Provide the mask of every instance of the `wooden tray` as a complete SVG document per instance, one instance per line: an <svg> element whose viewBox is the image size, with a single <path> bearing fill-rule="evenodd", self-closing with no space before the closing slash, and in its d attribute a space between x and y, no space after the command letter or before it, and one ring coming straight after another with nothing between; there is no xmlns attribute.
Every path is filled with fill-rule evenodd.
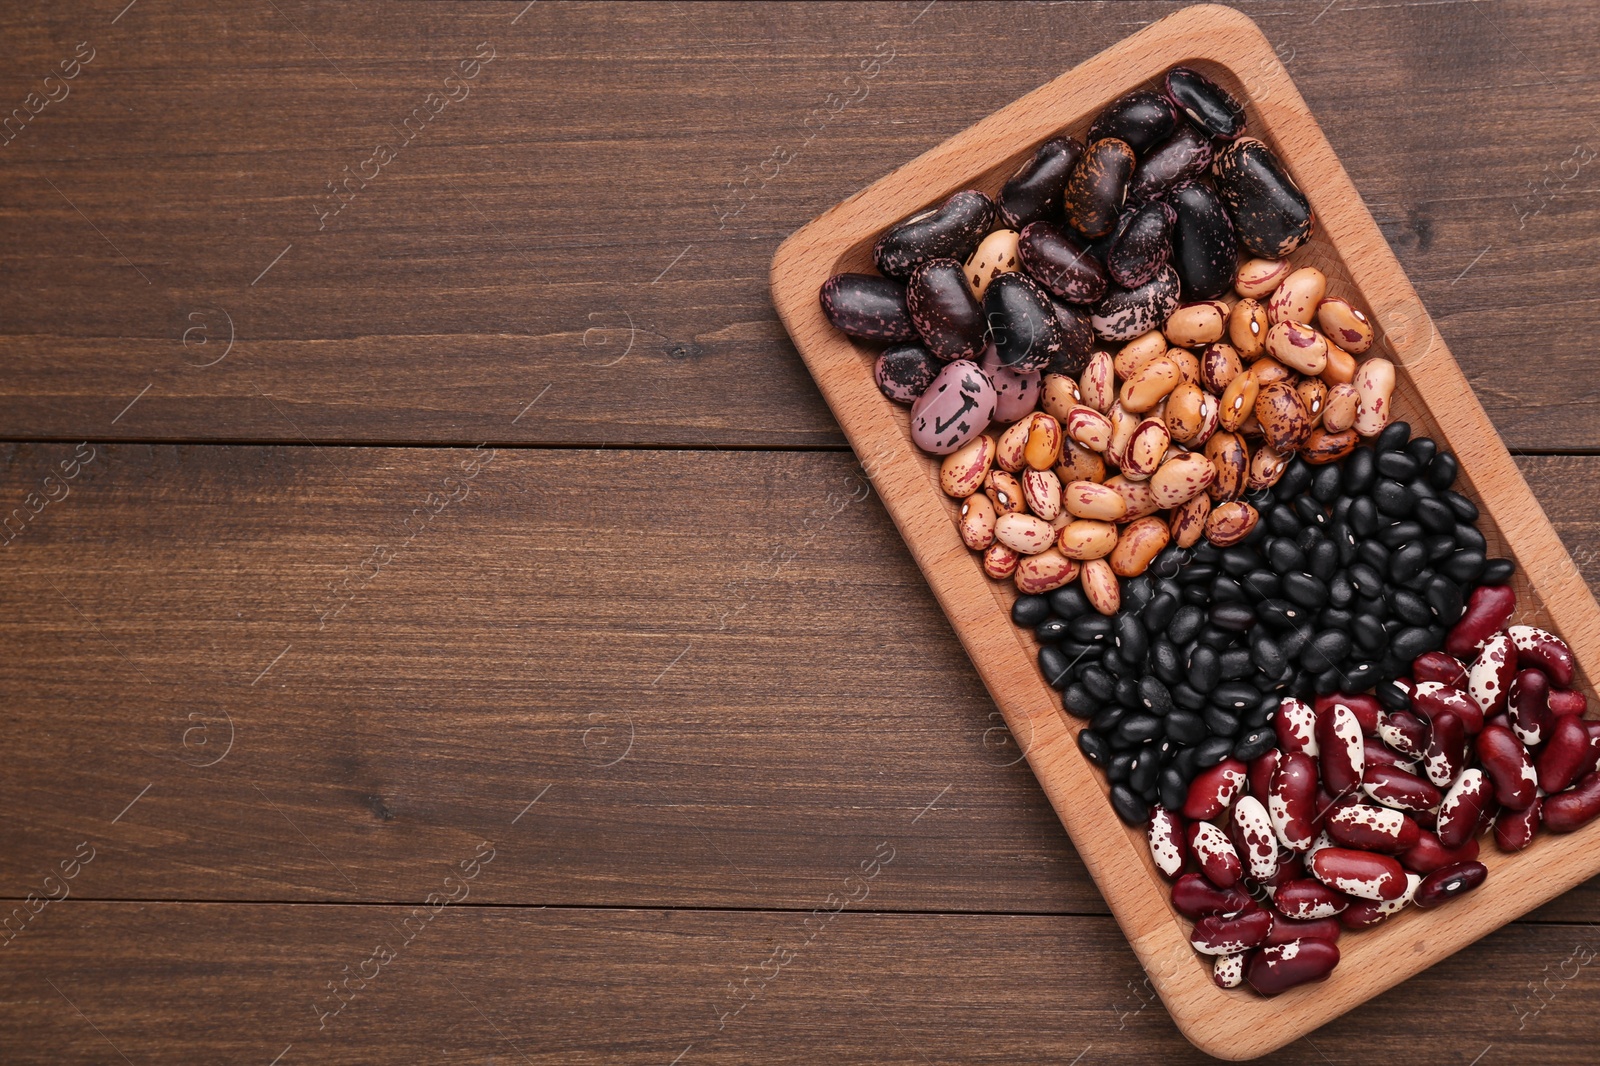
<svg viewBox="0 0 1600 1066"><path fill-rule="evenodd" d="M1600 872L1600 821L1566 837L1545 833L1523 854L1507 857L1486 841L1482 857L1491 873L1484 887L1438 911L1408 910L1376 928L1341 938L1342 961L1329 979L1267 1000L1247 990L1219 990L1188 942L1190 924L1171 908L1168 887L1149 859L1143 833L1121 825L1109 805L1107 783L1076 749L1077 721L1066 715L1036 666L1037 643L1008 619L1014 587L988 580L956 534L954 503L938 490L938 465L910 443L907 410L883 399L872 382L872 350L833 330L820 310L817 291L827 276L844 271L873 271L870 247L887 225L966 187L994 194L1039 143L1065 129L1080 137L1101 107L1134 87L1153 86L1166 69L1180 63L1198 68L1247 103L1249 131L1275 148L1314 207L1318 233L1292 260L1316 265L1329 276L1329 293L1345 295L1374 312L1381 349L1399 366L1396 414L1456 453L1462 468L1462 489L1479 503L1491 552L1517 560L1518 621L1549 627L1570 642L1586 678L1600 677L1600 611L1270 44L1249 18L1229 9L1208 5L1186 8L1138 33L964 131L829 211L786 240L773 259L772 293L781 318L1012 731L1078 851L1176 1023L1194 1045L1219 1058L1247 1059L1275 1050Z"/></svg>

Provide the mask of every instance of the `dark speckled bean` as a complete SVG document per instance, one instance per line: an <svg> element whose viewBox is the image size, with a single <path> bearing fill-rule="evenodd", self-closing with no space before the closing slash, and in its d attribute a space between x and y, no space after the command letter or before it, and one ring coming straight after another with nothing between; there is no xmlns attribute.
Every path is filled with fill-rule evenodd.
<svg viewBox="0 0 1600 1066"><path fill-rule="evenodd" d="M1083 372L1094 353L1095 333L1087 309L1072 306L1056 300L1051 300L1061 329L1063 341L1062 349L1045 368L1045 372L1070 375L1076 378Z"/></svg>
<svg viewBox="0 0 1600 1066"><path fill-rule="evenodd" d="M1136 288L1151 280L1169 262L1171 255L1170 233L1177 214L1169 204L1153 201L1125 215L1106 257L1106 267L1111 279L1124 288Z"/></svg>
<svg viewBox="0 0 1600 1066"><path fill-rule="evenodd" d="M962 264L956 260L940 258L921 263L912 273L907 283L906 304L913 323L931 352L941 360L969 359L977 356L984 344L985 326L982 310L966 280Z"/></svg>
<svg viewBox="0 0 1600 1066"><path fill-rule="evenodd" d="M1245 114L1243 106L1228 93L1204 75L1190 68L1178 67L1168 72L1165 79L1166 93L1197 129L1213 138L1232 139L1243 133L1245 128Z"/></svg>
<svg viewBox="0 0 1600 1066"><path fill-rule="evenodd" d="M1086 137L1090 143L1106 138L1115 138L1124 141L1140 156L1169 136L1180 122L1178 112L1171 100L1159 94L1146 90L1136 90L1125 95L1106 107L1095 120Z"/></svg>
<svg viewBox="0 0 1600 1066"><path fill-rule="evenodd" d="M995 346L1002 364L1020 372L1041 370L1064 352L1065 342L1062 329L1050 296L1036 281L1022 273L999 274L991 283L983 300L983 310L989 331L989 339Z"/></svg>
<svg viewBox="0 0 1600 1066"><path fill-rule="evenodd" d="M1285 258L1308 239L1314 227L1314 217L1308 201L1288 175L1281 162L1263 142L1245 137L1229 145L1216 156L1212 169L1218 191L1237 229L1239 242L1254 255L1275 259Z"/></svg>
<svg viewBox="0 0 1600 1066"><path fill-rule="evenodd" d="M1204 174L1211 165L1213 152L1210 139L1185 122L1164 142L1151 151L1137 166L1129 185L1128 196L1129 203L1140 203L1160 196L1172 187Z"/></svg>
<svg viewBox="0 0 1600 1066"><path fill-rule="evenodd" d="M925 391L942 366L925 347L915 344L905 344L888 348L878 356L874 366L874 380L884 396L897 403L910 404Z"/></svg>
<svg viewBox="0 0 1600 1066"><path fill-rule="evenodd" d="M1135 289L1113 288L1092 312L1091 322L1097 335L1107 341L1126 341L1159 327L1179 304L1180 284L1176 272L1169 266L1163 266L1151 281Z"/></svg>
<svg viewBox="0 0 1600 1066"><path fill-rule="evenodd" d="M1104 296L1108 286L1105 269L1059 226L1049 221L1038 221L1030 224L1022 231L1018 245L1019 257L1023 269L1059 298L1069 303L1082 304L1094 303Z"/></svg>
<svg viewBox="0 0 1600 1066"><path fill-rule="evenodd" d="M994 206L988 195L974 190L965 190L953 194L941 204L918 213L889 228L880 237L874 248L874 259L881 272L889 277L906 278L920 263L937 258L953 258L964 262L989 229L994 217Z"/></svg>
<svg viewBox="0 0 1600 1066"><path fill-rule="evenodd" d="M906 288L903 282L875 275L848 273L832 276L821 288L820 301L825 314L834 326L852 337L877 341L902 342L916 340L918 336L906 306Z"/></svg>
<svg viewBox="0 0 1600 1066"><path fill-rule="evenodd" d="M1136 160L1133 149L1124 142L1114 138L1107 138L1090 144L1069 177L1064 193L1064 210L1068 224L1087 238L1103 237L1114 229L1125 199L1127 186Z"/></svg>
<svg viewBox="0 0 1600 1066"><path fill-rule="evenodd" d="M1209 187L1197 182L1190 182L1171 190L1168 199L1176 211L1176 221L1172 231L1173 264L1182 283L1184 298L1190 300L1211 299L1228 291L1235 279L1238 259L1233 226L1221 200Z"/></svg>
<svg viewBox="0 0 1600 1066"><path fill-rule="evenodd" d="M1075 137L1063 136L1045 142L1003 187L998 198L998 207L1001 218L1009 228L1019 230L1031 222L1060 215L1062 201L1062 193L1068 177L1082 155L1083 145Z"/></svg>

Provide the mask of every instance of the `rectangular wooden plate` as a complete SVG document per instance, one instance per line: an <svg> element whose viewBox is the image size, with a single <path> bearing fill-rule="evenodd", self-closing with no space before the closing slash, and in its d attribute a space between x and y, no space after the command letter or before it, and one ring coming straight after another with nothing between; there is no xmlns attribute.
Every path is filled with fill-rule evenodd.
<svg viewBox="0 0 1600 1066"><path fill-rule="evenodd" d="M1014 587L987 579L956 533L954 503L938 489L938 464L911 445L907 410L883 400L871 377L873 351L833 330L819 309L818 288L835 272L872 271L871 246L884 227L965 187L993 194L1041 142L1065 129L1081 138L1096 112L1127 90L1152 85L1174 64L1197 67L1247 104L1249 130L1274 148L1308 197L1318 220L1316 235L1292 260L1316 265L1330 277L1329 290L1370 309L1380 329L1378 347L1399 366L1396 414L1456 453L1462 468L1461 488L1479 503L1491 552L1516 559L1519 620L1553 630L1569 641L1587 678L1600 668L1600 611L1272 47L1250 19L1230 9L1206 5L1185 8L1091 59L940 145L827 212L786 240L775 256L770 284L779 314L1074 843L1176 1023L1195 1045L1219 1058L1247 1059L1275 1050L1600 872L1600 821L1566 837L1543 833L1527 851L1511 857L1483 845L1490 876L1482 888L1438 911L1410 909L1380 926L1341 939L1342 962L1328 980L1272 998L1217 987L1188 942L1190 924L1172 909L1168 887L1150 861L1143 833L1125 828L1108 805L1108 785L1074 745L1080 723L1066 715L1036 665L1037 643L1008 619Z"/></svg>

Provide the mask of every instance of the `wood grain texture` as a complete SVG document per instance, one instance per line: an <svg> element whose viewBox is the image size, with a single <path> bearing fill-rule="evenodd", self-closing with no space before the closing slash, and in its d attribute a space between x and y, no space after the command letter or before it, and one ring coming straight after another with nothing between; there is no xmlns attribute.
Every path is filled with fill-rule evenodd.
<svg viewBox="0 0 1600 1066"><path fill-rule="evenodd" d="M972 915L890 915L845 909L827 922L802 913L482 908L469 901L402 930L408 910L390 907L78 903L52 904L35 931L11 945L0 978L0 1035L10 1063L85 1063L166 1061L181 1047L188 1061L366 1064L374 1062L623 1063L869 1062L894 1064L1056 1062L1200 1064L1211 1061L1185 1041L1149 989L1117 926L1108 918ZM1385 1066L1415 1063L1527 1062L1550 1066L1586 1066L1594 1060L1589 1017L1600 1005L1591 967L1600 946L1592 929L1519 924L1502 931L1261 1062ZM348 976L355 996L337 1017L322 1017L339 1003L326 986ZM490 881L513 846L507 842L474 883ZM888 884L900 873L898 856L871 884ZM395 956L386 966L366 965L380 946Z"/></svg>
<svg viewBox="0 0 1600 1066"><path fill-rule="evenodd" d="M0 263L0 351L9 369L0 422L13 437L183 439L814 445L843 443L766 299L766 264L782 237L838 200L1177 5L988 5L907 3L845 8L787 3L733 15L714 5L540 6L512 25L523 3L329 7L301 0L267 4L137 5L119 20L86 1L0 11L0 89L13 107L83 38L97 51L67 99L51 105L1 151L0 206L11 241ZM1600 319L1583 286L1597 265L1593 148L1600 140L1600 85L1562 4L1317 4L1243 3L1269 35L1507 442L1515 449L1600 449L1600 432L1573 427L1569 412L1600 403L1591 384L1570 390L1512 343L1538 321L1541 351L1580 362ZM335 219L318 229L327 184L354 170L485 39L500 57ZM854 93L861 63L885 42L896 56L837 116L827 95ZM552 407L542 418L511 419L547 384ZM201 367L219 354L231 317L236 346L223 362ZM778 148L792 161L761 168Z"/></svg>
<svg viewBox="0 0 1600 1066"><path fill-rule="evenodd" d="M1250 131L1271 146L1316 213L1317 229L1292 260L1321 267L1331 288L1371 311L1379 335L1374 350L1399 364L1393 413L1455 453L1463 473L1457 487L1477 502L1490 552L1516 561L1517 621L1551 629L1570 644L1584 678L1600 677L1600 606L1586 587L1266 37L1253 22L1231 9L1213 5L1184 8L961 132L822 215L786 241L773 258L773 294L780 316L1013 732L1036 735L1027 759L1179 1027L1198 1046L1219 1058L1248 1058L1272 1051L1600 872L1600 822L1567 836L1550 837L1517 856L1484 854L1491 880L1445 913L1402 914L1341 947L1340 964L1324 984L1302 986L1269 1000L1220 989L1193 962L1189 922L1176 915L1167 883L1150 861L1143 831L1123 826L1106 801L1109 785L1077 750L1074 738L1084 723L1066 714L1034 663L1038 645L1008 623L1015 587L989 580L955 529L956 503L939 491L938 462L912 445L907 410L885 401L872 386L871 346L855 343L828 324L815 295L834 273L868 269L883 219L904 217L967 187L994 194L1031 150L1064 128L1081 138L1099 110L1126 91L1153 86L1178 62L1197 67L1243 103ZM1517 873L1493 876L1514 860Z"/></svg>

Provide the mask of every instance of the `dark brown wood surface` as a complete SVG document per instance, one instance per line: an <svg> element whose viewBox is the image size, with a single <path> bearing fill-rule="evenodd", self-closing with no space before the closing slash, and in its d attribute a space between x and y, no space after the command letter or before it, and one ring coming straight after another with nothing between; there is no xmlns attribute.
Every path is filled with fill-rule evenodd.
<svg viewBox="0 0 1600 1066"><path fill-rule="evenodd" d="M781 238L840 198L1173 7L1159 4L787 6L355 5L117 0L0 9L0 117L19 107L0 154L0 514L12 516L0 547L0 897L13 916L0 951L0 1058L7 1062L746 1061L1198 1061L1159 1006L999 718L779 326L766 298L766 264ZM1433 314L1589 582L1600 582L1600 387L1593 383L1600 91L1584 4L1281 2L1244 5L1272 39ZM1274 1057L1309 1062L1593 1062L1600 888L1591 883ZM327 190L383 143L399 149L342 211ZM65 96L30 117L24 102L64 60L91 55ZM380 941L395 952L342 1012L327 984L364 971ZM890 852L864 897L824 923L862 865ZM493 55L471 80L445 85L463 58ZM867 96L835 115L827 98L866 85ZM468 93L433 115L423 101L433 91ZM404 926L431 895L457 901Z"/></svg>

